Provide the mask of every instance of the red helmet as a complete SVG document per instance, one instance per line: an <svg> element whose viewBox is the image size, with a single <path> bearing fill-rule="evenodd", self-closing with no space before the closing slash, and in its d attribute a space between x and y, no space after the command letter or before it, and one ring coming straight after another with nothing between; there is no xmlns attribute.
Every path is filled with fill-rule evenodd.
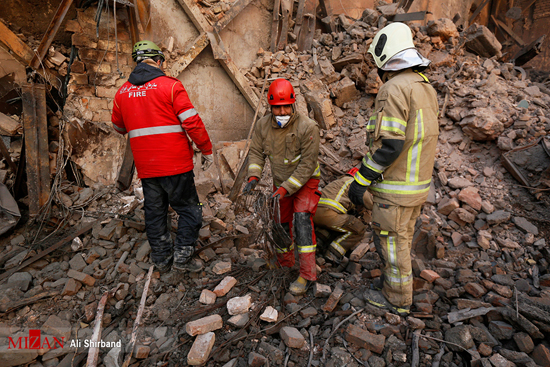
<svg viewBox="0 0 550 367"><path fill-rule="evenodd" d="M284 79L276 79L270 86L268 92L268 103L271 105L289 105L295 103L295 96L294 89L289 81Z"/></svg>
<svg viewBox="0 0 550 367"><path fill-rule="evenodd" d="M359 169L355 167L351 169L346 173L349 175L354 176L357 171L358 173Z"/></svg>

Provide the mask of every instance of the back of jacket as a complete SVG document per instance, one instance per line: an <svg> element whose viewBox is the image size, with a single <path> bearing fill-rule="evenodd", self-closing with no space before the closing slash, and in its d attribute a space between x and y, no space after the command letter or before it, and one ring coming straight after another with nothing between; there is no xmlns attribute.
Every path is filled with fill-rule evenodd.
<svg viewBox="0 0 550 367"><path fill-rule="evenodd" d="M128 133L137 171L140 178L144 178L170 176L187 172L193 170L193 157L194 153L188 135L204 154L211 154L212 146L207 132L202 121L191 103L182 83L177 79L165 76L152 69L152 66L138 64L137 70L151 71L156 77L139 85L130 83L132 76L118 91L115 96L112 117L113 126L118 132L123 134Z"/></svg>
<svg viewBox="0 0 550 367"><path fill-rule="evenodd" d="M383 180L379 182L374 182L370 187L376 203L377 198L404 206L414 206L422 204L427 197L431 181L439 132L438 119L438 104L435 90L423 74L408 69L403 71L390 73L389 78L380 89L375 102L375 114L370 118L367 130L370 137L371 153L382 147L382 139L399 139L404 140L404 146L399 156L383 173Z"/></svg>
<svg viewBox="0 0 550 367"><path fill-rule="evenodd" d="M318 164L319 144L319 130L316 122L295 112L289 122L284 128L280 128L275 122L272 114L268 114L257 122L252 139L249 156L248 177L254 176L261 177L266 157L270 159L273 181L277 187L283 186L291 196L297 191L311 178L320 178L320 169Z"/></svg>

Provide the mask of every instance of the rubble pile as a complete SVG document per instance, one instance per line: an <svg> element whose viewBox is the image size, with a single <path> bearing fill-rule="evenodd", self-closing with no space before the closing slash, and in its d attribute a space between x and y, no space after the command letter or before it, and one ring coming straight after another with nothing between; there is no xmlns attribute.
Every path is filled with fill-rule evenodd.
<svg viewBox="0 0 550 367"><path fill-rule="evenodd" d="M148 271L150 248L144 230L143 198L138 185L124 192L113 188L60 185L52 210L54 217L65 218L75 231L89 224L91 229L71 238L71 243L22 267L21 262L39 253L31 233L15 232L0 255L0 265L13 273L0 282L0 365L9 366L32 363L33 367L63 365L88 348L70 343L91 338L96 321L103 324L102 341L123 343L100 348L103 366L120 366L133 347L132 363L137 366L216 365L229 367L273 365L296 366L445 366L550 366L550 248L548 244L548 196L542 195L537 202L500 164L502 155L543 138L550 132L549 94L527 78L524 70L498 61L500 46L492 34L478 26L460 32L448 18L421 27L411 24L416 45L433 64L425 73L437 90L441 108L440 135L432 189L417 226L413 244L414 300L411 316L403 317L366 305L362 293L381 274L379 258L368 235L340 265L325 261L320 250L317 256L319 279L303 298L285 292L297 272L270 268L267 245L261 235L264 225L254 206L257 196L239 198L234 205L223 192L232 185L228 170L236 171L244 143L226 144L218 152L228 163L220 178L215 167L203 174L197 170L197 187L205 209L197 259L201 269L194 273L154 272L135 346L129 342ZM358 164L366 152L366 122L373 112L374 97L382 83L366 52L373 36L397 7L385 6L366 10L359 21L342 16L325 18L322 22L335 32L316 32L312 51L298 52L294 43L277 53L260 50L255 64L245 73L259 93L265 78L285 77L299 90L296 109L316 119L322 128L320 155L323 185ZM26 330L40 328L45 335L65 336L65 348L9 351L8 337L27 337ZM101 321L96 319L96 312L104 292L117 289L108 301ZM218 15L227 3L202 1ZM51 238L41 245L44 250L64 238ZM531 178L542 172L539 165L524 173ZM170 212L169 225L176 227L175 213ZM20 153L15 143L11 145L12 157ZM534 157L522 152L525 162ZM269 183L259 189L270 190Z"/></svg>

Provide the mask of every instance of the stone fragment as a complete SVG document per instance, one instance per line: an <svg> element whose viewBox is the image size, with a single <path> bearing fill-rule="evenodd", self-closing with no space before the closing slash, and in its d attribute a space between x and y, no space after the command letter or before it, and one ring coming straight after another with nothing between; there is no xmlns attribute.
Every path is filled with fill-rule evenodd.
<svg viewBox="0 0 550 367"><path fill-rule="evenodd" d="M493 33L485 26L474 23L464 31L465 39L466 37L465 47L469 50L483 57L489 58L496 55L500 54L502 46Z"/></svg>
<svg viewBox="0 0 550 367"><path fill-rule="evenodd" d="M4 345L0 346L0 366L5 367L10 367L15 366L26 365L30 363L38 357L39 349L19 349L9 348L7 343ZM27 335L19 334L11 336L16 339L20 336L23 338L28 336L28 332Z"/></svg>
<svg viewBox="0 0 550 367"><path fill-rule="evenodd" d="M233 287L237 282L237 281L234 277L228 276L227 276L219 283L213 291L216 295L218 297L220 297L226 295Z"/></svg>
<svg viewBox="0 0 550 367"><path fill-rule="evenodd" d="M247 313L243 313L245 314L241 314L233 316L227 320L228 323L233 326L239 328L245 327L249 320L249 314Z"/></svg>
<svg viewBox="0 0 550 367"><path fill-rule="evenodd" d="M490 242L493 239L492 234L485 230L479 230L477 234L477 242L480 247L486 250L490 248L491 247Z"/></svg>
<svg viewBox="0 0 550 367"><path fill-rule="evenodd" d="M255 352L251 352L249 355L248 360L248 365L251 367L258 367L262 366L267 362L267 358L262 355Z"/></svg>
<svg viewBox="0 0 550 367"><path fill-rule="evenodd" d="M304 318L312 317L317 315L318 313L316 308L314 307L309 307L300 311L300 315Z"/></svg>
<svg viewBox="0 0 550 367"><path fill-rule="evenodd" d="M231 271L231 262L220 262L222 261L218 262L213 266L212 270L215 274L220 275L228 272Z"/></svg>
<svg viewBox="0 0 550 367"><path fill-rule="evenodd" d="M187 356L187 363L190 365L201 365L205 363L208 359L211 351L215 342L215 334L212 332L208 332L208 333L197 336Z"/></svg>
<svg viewBox="0 0 550 367"><path fill-rule="evenodd" d="M354 82L348 77L345 77L339 81L338 81L335 93L336 97L335 103L338 107L342 107L346 103L356 99L360 94L356 87Z"/></svg>
<svg viewBox="0 0 550 367"><path fill-rule="evenodd" d="M386 337L383 335L373 334L368 331L354 325L350 324L347 328L345 337L347 341L355 344L358 346L379 354L383 351L385 343Z"/></svg>
<svg viewBox="0 0 550 367"><path fill-rule="evenodd" d="M496 225L510 220L511 215L510 213L503 210L497 210L487 216L486 220L489 225Z"/></svg>
<svg viewBox="0 0 550 367"><path fill-rule="evenodd" d="M429 36L440 36L444 41L452 37L458 38L459 34L456 26L451 19L445 18L440 19L428 22L428 27L427 32Z"/></svg>
<svg viewBox="0 0 550 367"><path fill-rule="evenodd" d="M523 332L519 332L514 334L513 338L516 344L521 352L530 353L534 350L534 344L532 338L527 333Z"/></svg>
<svg viewBox="0 0 550 367"><path fill-rule="evenodd" d="M96 279L91 276L72 269L69 269L67 275L69 277L89 286L94 286Z"/></svg>
<svg viewBox="0 0 550 367"><path fill-rule="evenodd" d="M41 331L46 334L58 337L58 338L63 337L68 341L71 334L71 324L68 320L63 320L56 315L51 315L41 327Z"/></svg>
<svg viewBox="0 0 550 367"><path fill-rule="evenodd" d="M276 322L278 318L278 311L272 307L270 306L268 306L260 316L260 319L264 321L271 322Z"/></svg>
<svg viewBox="0 0 550 367"><path fill-rule="evenodd" d="M150 347L148 346L137 344L135 347L133 356L137 359L144 359L148 357L150 352Z"/></svg>
<svg viewBox="0 0 550 367"><path fill-rule="evenodd" d="M482 356L487 357L491 355L492 355L492 347L484 343L481 343L478 347L478 351Z"/></svg>
<svg viewBox="0 0 550 367"><path fill-rule="evenodd" d="M27 272L18 272L13 274L8 278L8 279L7 283L10 288L15 288L25 292L28 290L32 282L32 278L33 278L31 274Z"/></svg>
<svg viewBox="0 0 550 367"><path fill-rule="evenodd" d="M437 211L442 214L445 215L449 215L451 212L460 207L460 205L457 199L455 198L448 198L448 197L443 199L439 202Z"/></svg>
<svg viewBox="0 0 550 367"><path fill-rule="evenodd" d="M326 312L332 312L342 297L344 293L342 289L337 287L332 293L326 302L322 307L322 310Z"/></svg>
<svg viewBox="0 0 550 367"><path fill-rule="evenodd" d="M499 353L495 353L492 357L488 358L494 367L515 367L515 364L509 361L500 354Z"/></svg>
<svg viewBox="0 0 550 367"><path fill-rule="evenodd" d="M469 282L471 283L467 283L464 287L465 291L470 294L474 297L477 298L481 298L487 291L484 287L477 283Z"/></svg>
<svg viewBox="0 0 550 367"><path fill-rule="evenodd" d="M242 297L235 297L231 299L227 302L227 306L228 312L231 316L241 314L248 312L252 302L252 298L250 294L249 294Z"/></svg>
<svg viewBox="0 0 550 367"><path fill-rule="evenodd" d="M139 262L144 262L149 255L151 251L151 247L150 246L149 241L144 241L139 247L136 254L136 260Z"/></svg>
<svg viewBox="0 0 550 367"><path fill-rule="evenodd" d="M355 262L357 262L367 253L370 248L370 244L367 242L362 242L354 249L350 256L350 261Z"/></svg>
<svg viewBox="0 0 550 367"><path fill-rule="evenodd" d="M217 297L215 293L207 289L203 289L200 296L199 301L201 303L208 305L214 304L216 300L216 296Z"/></svg>
<svg viewBox="0 0 550 367"><path fill-rule="evenodd" d="M449 219L450 219L460 224L460 222L467 223L474 223L476 218L475 215L463 208L457 208L450 214L449 215Z"/></svg>
<svg viewBox="0 0 550 367"><path fill-rule="evenodd" d="M462 349L454 345L452 345L457 344L466 349L469 349L475 346L475 344L468 325L460 325L451 328L445 332L445 340L453 344L447 344L450 349L456 352L462 351Z"/></svg>
<svg viewBox="0 0 550 367"><path fill-rule="evenodd" d="M306 341L303 335L296 328L287 326L286 327L282 327L279 333L285 344L287 346L290 348L302 348Z"/></svg>
<svg viewBox="0 0 550 367"><path fill-rule="evenodd" d="M494 207L491 203L485 200L482 200L482 211L485 213L489 214L493 213L495 208Z"/></svg>
<svg viewBox="0 0 550 367"><path fill-rule="evenodd" d="M122 351L122 347L113 347L107 354L103 360L103 364L107 367L121 367L123 362L124 353Z"/></svg>
<svg viewBox="0 0 550 367"><path fill-rule="evenodd" d="M421 330L425 328L426 325L425 324L421 319L416 318L412 316L408 316L407 319L407 321L412 329L417 329Z"/></svg>
<svg viewBox="0 0 550 367"><path fill-rule="evenodd" d="M539 232L538 228L526 219L522 217L513 217L512 219L515 225L524 231L528 233L532 233L534 236L538 236Z"/></svg>
<svg viewBox="0 0 550 367"><path fill-rule="evenodd" d="M550 366L550 353L549 349L545 345L541 343L533 350L532 357L535 362L540 366L546 367Z"/></svg>
<svg viewBox="0 0 550 367"><path fill-rule="evenodd" d="M314 286L313 292L315 297L320 298L329 297L332 292L330 286L319 283L315 283Z"/></svg>
<svg viewBox="0 0 550 367"><path fill-rule="evenodd" d="M464 178L460 177L452 177L448 182L448 186L449 186L454 189L462 189L470 186L474 186L472 182Z"/></svg>
<svg viewBox="0 0 550 367"><path fill-rule="evenodd" d="M514 331L513 327L509 324L505 322L501 321L491 321L489 324L488 328L492 335L499 340L508 339L512 338Z"/></svg>
<svg viewBox="0 0 550 367"><path fill-rule="evenodd" d="M436 279L440 278L440 275L434 271L426 269L420 273L420 277L424 279L430 283L433 283Z"/></svg>
<svg viewBox="0 0 550 367"><path fill-rule="evenodd" d="M399 325L401 322L401 317L392 313L388 312L385 315L385 317L389 324L394 325Z"/></svg>
<svg viewBox="0 0 550 367"><path fill-rule="evenodd" d="M186 323L186 332L191 336L193 336L201 334L205 334L212 331L217 330L223 327L223 321L220 315L216 314L212 315L193 321Z"/></svg>
<svg viewBox="0 0 550 367"><path fill-rule="evenodd" d="M472 186L462 189L461 191L458 195L458 199L472 207L474 209L478 211L481 209L481 205L482 201L481 197L478 192L478 189Z"/></svg>
<svg viewBox="0 0 550 367"><path fill-rule="evenodd" d="M81 271L88 265L82 256L81 253L77 253L69 262L70 268L80 272Z"/></svg>
<svg viewBox="0 0 550 367"><path fill-rule="evenodd" d="M79 291L83 284L71 278L69 279L68 279L61 294L63 296L70 296L74 295Z"/></svg>

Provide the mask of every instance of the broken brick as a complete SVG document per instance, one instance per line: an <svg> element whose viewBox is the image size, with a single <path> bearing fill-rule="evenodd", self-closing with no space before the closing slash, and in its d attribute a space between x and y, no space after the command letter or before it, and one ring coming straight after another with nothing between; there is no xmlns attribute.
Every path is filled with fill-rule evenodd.
<svg viewBox="0 0 550 367"><path fill-rule="evenodd" d="M67 275L67 276L76 280L89 286L93 286L95 283L96 279L91 276L90 275L79 272L72 269L69 269Z"/></svg>
<svg viewBox="0 0 550 367"><path fill-rule="evenodd" d="M209 316L187 323L186 326L186 332L191 336L208 333L208 332L213 331L219 329L223 327L223 321L220 315L217 314Z"/></svg>
<svg viewBox="0 0 550 367"><path fill-rule="evenodd" d="M342 297L344 293L342 289L337 287L332 293L326 302L325 305L322 306L322 310L326 312L332 312L337 305L339 301Z"/></svg>
<svg viewBox="0 0 550 367"><path fill-rule="evenodd" d="M205 333L207 334L198 335L193 344L187 356L187 363L190 365L201 365L205 363L208 359L211 351L215 342L215 334L212 332Z"/></svg>
<svg viewBox="0 0 550 367"><path fill-rule="evenodd" d="M203 289L200 296L199 301L201 303L208 305L214 304L216 300L216 296L217 297L215 293L207 289Z"/></svg>
<svg viewBox="0 0 550 367"><path fill-rule="evenodd" d="M485 293L486 295L487 291L484 287L477 283L469 282L471 283L467 283L464 287L465 291L471 295L476 298L481 298Z"/></svg>
<svg viewBox="0 0 550 367"><path fill-rule="evenodd" d="M232 288L237 282L237 281L234 277L228 276L227 276L219 283L213 291L216 295L218 297L220 297L226 295Z"/></svg>
<svg viewBox="0 0 550 367"><path fill-rule="evenodd" d="M367 349L378 354L381 354L384 348L385 342L386 337L382 335L373 334L368 331L354 325L350 324L346 330L346 337L345 337L347 341L355 344L360 347Z"/></svg>
<svg viewBox="0 0 550 367"><path fill-rule="evenodd" d="M305 338L295 327L282 327L279 333L285 344L290 348L301 348L305 343Z"/></svg>
<svg viewBox="0 0 550 367"><path fill-rule="evenodd" d="M433 283L436 279L440 278L439 274L434 271L426 269L420 273L420 277L426 280L431 283Z"/></svg>

